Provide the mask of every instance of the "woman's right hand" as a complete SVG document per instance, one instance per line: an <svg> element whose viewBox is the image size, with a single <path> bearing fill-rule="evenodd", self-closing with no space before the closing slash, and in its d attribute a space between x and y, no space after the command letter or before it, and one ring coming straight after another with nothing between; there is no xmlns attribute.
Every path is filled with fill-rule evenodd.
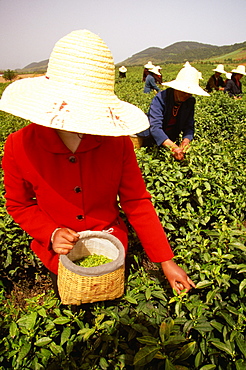
<svg viewBox="0 0 246 370"><path fill-rule="evenodd" d="M74 245L78 240L79 238L79 234L75 231L71 229L67 228L61 228L56 230L54 236L53 234L53 238L52 247L55 252L59 254L68 254L72 249Z"/></svg>
<svg viewBox="0 0 246 370"><path fill-rule="evenodd" d="M183 160L184 158L184 153L182 148L178 147L174 148L172 150L172 156L177 160Z"/></svg>
<svg viewBox="0 0 246 370"><path fill-rule="evenodd" d="M177 160L179 161L184 159L185 154L182 147L177 146L174 142L169 139L167 139L161 144L165 147L170 149L173 157Z"/></svg>

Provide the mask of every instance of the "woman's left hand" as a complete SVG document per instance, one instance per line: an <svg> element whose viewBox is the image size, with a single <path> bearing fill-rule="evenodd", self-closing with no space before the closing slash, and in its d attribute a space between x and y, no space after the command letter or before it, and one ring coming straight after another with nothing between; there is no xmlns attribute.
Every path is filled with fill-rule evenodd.
<svg viewBox="0 0 246 370"><path fill-rule="evenodd" d="M195 284L188 276L184 270L180 267L172 260L167 260L169 261L162 262L161 265L164 273L170 284L172 288L176 290L178 294L180 294L182 290L186 289L187 293L193 286L195 289Z"/></svg>

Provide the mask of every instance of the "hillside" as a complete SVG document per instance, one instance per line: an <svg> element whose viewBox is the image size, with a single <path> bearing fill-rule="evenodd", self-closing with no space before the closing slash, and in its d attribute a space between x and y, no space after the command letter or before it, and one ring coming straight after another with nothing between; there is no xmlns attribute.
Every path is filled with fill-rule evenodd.
<svg viewBox="0 0 246 370"><path fill-rule="evenodd" d="M181 41L164 48L152 47L135 54L131 57L125 60L118 64L129 66L134 65L141 65L145 64L149 60L151 60L153 64L176 63L181 63L187 60L192 61L198 61L205 60L216 61L220 56L220 60L225 60L225 55L230 55L229 59L235 60L244 58L237 58L237 51L243 51L244 49L246 55L246 41L242 43L238 43L233 45L218 46L188 41Z"/></svg>
<svg viewBox="0 0 246 370"><path fill-rule="evenodd" d="M132 66L137 65L143 65L147 63L147 61L151 60L153 64L177 63L181 63L187 60L191 62L198 61L220 62L228 61L237 63L238 62L242 63L246 62L246 41L242 43L237 43L232 45L218 46L189 41L180 41L182 42L177 42L164 48L154 47L150 47L142 51L137 53L116 65L120 65ZM44 60L45 61L31 63L22 69L17 70L18 72L31 73L43 73L46 71L48 63L48 59Z"/></svg>
<svg viewBox="0 0 246 370"><path fill-rule="evenodd" d="M230 62L234 61L241 64L245 64L246 62L246 47L243 47L241 48L224 55L211 58L210 57L207 61L215 62L213 61L215 61L219 63Z"/></svg>
<svg viewBox="0 0 246 370"><path fill-rule="evenodd" d="M39 62L34 62L28 65L22 69L19 69L16 71L21 72L27 72L32 73L36 72L37 73L41 73L46 72L48 64L49 59L44 60Z"/></svg>

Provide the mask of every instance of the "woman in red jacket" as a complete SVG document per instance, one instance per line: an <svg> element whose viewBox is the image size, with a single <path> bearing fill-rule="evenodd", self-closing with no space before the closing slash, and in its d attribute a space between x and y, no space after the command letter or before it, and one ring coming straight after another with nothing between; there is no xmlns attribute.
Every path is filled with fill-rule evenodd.
<svg viewBox="0 0 246 370"><path fill-rule="evenodd" d="M4 91L0 104L0 109L34 122L9 136L6 142L3 160L6 206L9 213L13 218L33 239L31 246L33 250L49 270L54 280L57 274L59 255L68 253L77 241L79 231L90 230L108 231L119 238L127 251L127 228L119 214L119 202L129 221L134 228L149 258L154 262L160 262L164 273L173 288L179 292L184 289L189 290L194 284L180 267L172 260L173 254L161 224L153 207L150 195L147 191L137 163L132 143L128 136L147 128L149 124L146 115L138 108L117 98L114 93L114 65L111 53L103 41L96 35L86 30L72 32L57 42L50 57L46 76L25 79L14 82Z"/></svg>

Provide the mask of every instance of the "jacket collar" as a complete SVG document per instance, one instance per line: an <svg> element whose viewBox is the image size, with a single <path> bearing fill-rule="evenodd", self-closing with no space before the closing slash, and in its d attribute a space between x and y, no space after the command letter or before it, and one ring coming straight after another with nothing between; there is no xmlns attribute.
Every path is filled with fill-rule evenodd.
<svg viewBox="0 0 246 370"><path fill-rule="evenodd" d="M35 132L38 138L39 143L46 151L54 153L71 153L71 151L67 148L58 135L55 129L35 124L34 125ZM76 153L81 152L85 152L93 149L99 146L103 142L103 137L98 135L94 135L84 134Z"/></svg>

